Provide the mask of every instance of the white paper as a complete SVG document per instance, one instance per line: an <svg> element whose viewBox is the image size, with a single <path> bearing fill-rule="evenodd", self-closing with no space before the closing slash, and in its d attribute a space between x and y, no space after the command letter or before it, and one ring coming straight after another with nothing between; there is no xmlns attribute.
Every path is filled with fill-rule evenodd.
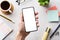
<svg viewBox="0 0 60 40"><path fill-rule="evenodd" d="M1 40L9 34L12 30L11 28L6 25L8 24L5 24L3 20L0 18L0 40Z"/></svg>

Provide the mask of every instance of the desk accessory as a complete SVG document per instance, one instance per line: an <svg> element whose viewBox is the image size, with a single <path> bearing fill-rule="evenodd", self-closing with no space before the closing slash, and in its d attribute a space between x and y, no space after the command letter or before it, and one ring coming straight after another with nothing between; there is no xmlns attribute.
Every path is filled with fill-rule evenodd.
<svg viewBox="0 0 60 40"><path fill-rule="evenodd" d="M20 5L20 0L15 1L19 3L17 4Z"/></svg>
<svg viewBox="0 0 60 40"><path fill-rule="evenodd" d="M56 10L50 10L47 12L48 16L48 21L51 22L59 22L59 20L58 11Z"/></svg>
<svg viewBox="0 0 60 40"><path fill-rule="evenodd" d="M47 40L48 37L51 29L52 28L48 27L47 28L43 36L42 40Z"/></svg>
<svg viewBox="0 0 60 40"><path fill-rule="evenodd" d="M18 4L19 5L25 1L26 0L18 0L16 1Z"/></svg>
<svg viewBox="0 0 60 40"><path fill-rule="evenodd" d="M0 17L0 40L3 40L14 30L12 29L5 23L4 22Z"/></svg>
<svg viewBox="0 0 60 40"><path fill-rule="evenodd" d="M60 27L60 23L57 28L55 30L50 37L51 39Z"/></svg>
<svg viewBox="0 0 60 40"><path fill-rule="evenodd" d="M51 7L50 7L46 10L46 14L49 10L57 10L58 12L59 17L60 15L60 13L55 5Z"/></svg>
<svg viewBox="0 0 60 40"><path fill-rule="evenodd" d="M13 23L14 23L11 19L7 18L7 17L0 14L0 16Z"/></svg>

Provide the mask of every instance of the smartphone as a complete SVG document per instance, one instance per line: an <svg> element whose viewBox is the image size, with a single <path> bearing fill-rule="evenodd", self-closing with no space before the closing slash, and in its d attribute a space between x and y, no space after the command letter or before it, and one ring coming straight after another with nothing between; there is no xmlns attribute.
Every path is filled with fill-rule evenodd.
<svg viewBox="0 0 60 40"><path fill-rule="evenodd" d="M26 32L32 32L37 30L36 21L35 20L35 16L34 11L35 13L34 8L35 7L26 7L28 8L23 8L23 14L24 18L25 28Z"/></svg>

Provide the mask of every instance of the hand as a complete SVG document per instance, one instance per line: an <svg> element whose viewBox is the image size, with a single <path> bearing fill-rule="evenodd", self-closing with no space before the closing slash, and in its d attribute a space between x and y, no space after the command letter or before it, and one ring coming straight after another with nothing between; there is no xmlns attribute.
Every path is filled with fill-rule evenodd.
<svg viewBox="0 0 60 40"><path fill-rule="evenodd" d="M20 20L19 29L19 36L22 36L24 40L24 38L31 32L26 32L25 30L25 26L24 21L22 13L20 16ZM39 27L38 16L38 12L35 12L35 16L36 22L37 27Z"/></svg>

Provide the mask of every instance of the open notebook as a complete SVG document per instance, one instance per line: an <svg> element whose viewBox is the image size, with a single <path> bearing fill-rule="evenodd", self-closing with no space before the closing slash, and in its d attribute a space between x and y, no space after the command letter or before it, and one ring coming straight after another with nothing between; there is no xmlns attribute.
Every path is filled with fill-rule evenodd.
<svg viewBox="0 0 60 40"><path fill-rule="evenodd" d="M0 17L0 40L2 40L6 38L13 30L8 26L6 25L8 24L4 23L4 22Z"/></svg>

